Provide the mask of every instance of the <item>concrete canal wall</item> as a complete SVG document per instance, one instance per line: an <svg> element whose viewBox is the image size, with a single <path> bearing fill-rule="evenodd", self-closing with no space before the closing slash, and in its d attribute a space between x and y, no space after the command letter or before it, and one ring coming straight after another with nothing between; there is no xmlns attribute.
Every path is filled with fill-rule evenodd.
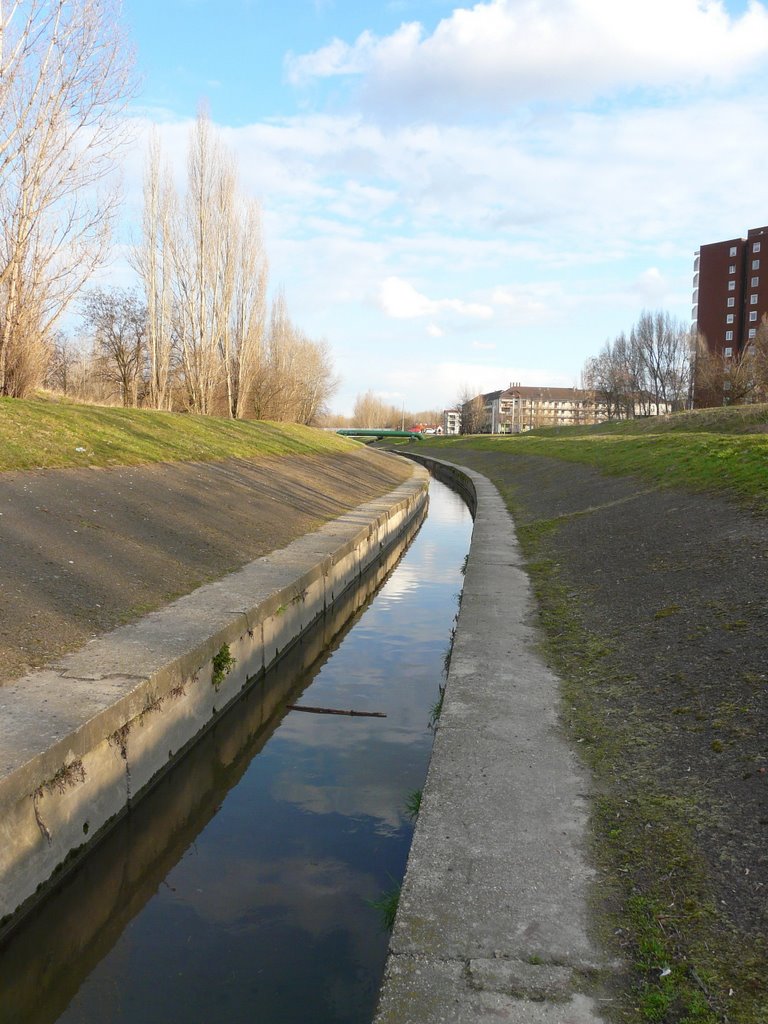
<svg viewBox="0 0 768 1024"><path fill-rule="evenodd" d="M444 700L394 927L376 1024L477 1024L501 1020L523 1024L594 1024L601 1019L601 983L611 968L592 939L588 911L592 870L585 854L590 780L560 728L560 685L539 654L534 600L509 512L495 487L483 475L409 452L407 456L428 466L435 475L468 496L475 520Z"/></svg>
<svg viewBox="0 0 768 1024"><path fill-rule="evenodd" d="M48 668L0 688L0 931L8 929L57 875L68 868L180 757L192 742L322 616L328 613L381 555L401 543L426 509L428 476L416 466L411 479L379 499L368 503L220 581L203 587L139 621L103 636Z"/></svg>

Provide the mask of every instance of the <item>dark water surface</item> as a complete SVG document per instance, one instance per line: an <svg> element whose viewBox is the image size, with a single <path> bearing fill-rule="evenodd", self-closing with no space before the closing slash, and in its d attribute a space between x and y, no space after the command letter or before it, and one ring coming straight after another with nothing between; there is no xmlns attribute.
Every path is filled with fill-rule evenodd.
<svg viewBox="0 0 768 1024"><path fill-rule="evenodd" d="M362 1024L372 1019L389 937L382 929L380 912L369 904L402 880L413 828L405 807L409 794L423 785L432 742L429 719L438 691L471 533L471 516L459 497L433 480L428 518L401 561L343 635L326 647L332 623L294 650L278 676L256 685L89 857L67 885L0 952L0 1020L23 1024L104 1024L109 1021L136 1024L326 1024ZM382 712L387 718L339 717L283 710L287 703Z"/></svg>

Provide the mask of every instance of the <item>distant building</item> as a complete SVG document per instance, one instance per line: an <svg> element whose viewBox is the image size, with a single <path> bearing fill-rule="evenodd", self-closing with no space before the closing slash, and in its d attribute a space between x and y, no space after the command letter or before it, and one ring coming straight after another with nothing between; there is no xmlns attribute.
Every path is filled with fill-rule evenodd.
<svg viewBox="0 0 768 1024"><path fill-rule="evenodd" d="M511 383L507 389L488 393L473 399L471 404L478 408L483 403L476 432L497 434L518 433L542 426L573 425L586 425L604 421L608 418L605 401L590 391L574 388L529 387Z"/></svg>
<svg viewBox="0 0 768 1024"><path fill-rule="evenodd" d="M442 435L444 429L442 424L426 424L421 423L412 425L408 428L410 431L427 435Z"/></svg>
<svg viewBox="0 0 768 1024"><path fill-rule="evenodd" d="M458 435L461 431L461 410L455 409L444 410L443 415L443 432L447 435Z"/></svg>
<svg viewBox="0 0 768 1024"><path fill-rule="evenodd" d="M746 239L738 238L702 245L695 255L694 266L692 320L710 352L730 358L742 351L756 335L762 316L768 312L768 226L748 230Z"/></svg>

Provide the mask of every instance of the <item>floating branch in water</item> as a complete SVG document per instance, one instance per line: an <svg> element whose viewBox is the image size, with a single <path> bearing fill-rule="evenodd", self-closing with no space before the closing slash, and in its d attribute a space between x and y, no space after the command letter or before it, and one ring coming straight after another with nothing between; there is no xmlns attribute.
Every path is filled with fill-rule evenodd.
<svg viewBox="0 0 768 1024"><path fill-rule="evenodd" d="M387 717L386 713L352 710L346 710L298 705L288 705L286 709L318 714L339 715L357 717L373 717L382 718Z"/></svg>

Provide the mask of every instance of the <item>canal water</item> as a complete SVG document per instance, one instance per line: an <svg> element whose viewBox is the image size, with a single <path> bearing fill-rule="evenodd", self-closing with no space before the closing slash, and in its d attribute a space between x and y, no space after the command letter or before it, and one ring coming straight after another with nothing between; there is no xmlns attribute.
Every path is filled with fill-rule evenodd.
<svg viewBox="0 0 768 1024"><path fill-rule="evenodd" d="M457 495L433 479L428 516L406 553L381 583L374 575L350 601L359 605L350 624L330 640L338 625L330 621L292 650L281 667L254 687L112 832L59 891L0 950L0 1021L18 1024L214 1024L362 1024L372 1019L389 941L377 903L394 891L402 878L414 826L408 810L424 781L432 743L431 714L438 699L472 528L470 513ZM294 705L377 713L377 717L334 715L288 709Z"/></svg>

